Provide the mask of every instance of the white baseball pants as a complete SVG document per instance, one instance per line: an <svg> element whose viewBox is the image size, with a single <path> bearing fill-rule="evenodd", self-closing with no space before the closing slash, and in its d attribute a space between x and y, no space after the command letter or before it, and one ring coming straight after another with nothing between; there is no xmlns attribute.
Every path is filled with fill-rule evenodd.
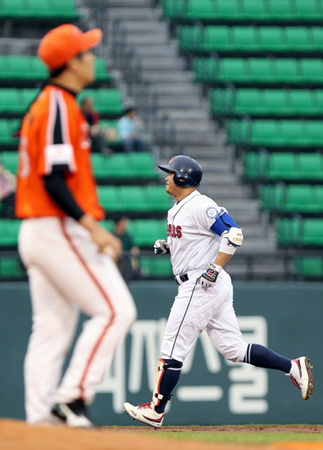
<svg viewBox="0 0 323 450"><path fill-rule="evenodd" d="M183 362L201 333L206 330L214 346L226 359L237 362L242 362L244 358L248 344L244 340L240 331L233 305L233 289L230 276L222 269L213 288L204 289L196 280L201 274L201 270L189 272L189 280L180 285L168 319L161 347L161 356Z"/></svg>
<svg viewBox="0 0 323 450"><path fill-rule="evenodd" d="M26 219L22 224L19 236L19 251L22 259L28 270L32 304L32 331L25 360L25 400L27 421L32 423L50 420L50 408L57 402L69 402L82 397L88 404L93 400L96 386L102 381L105 371L111 362L117 345L122 341L136 317L136 311L133 299L127 286L111 258L101 254L87 231L71 218L51 218ZM70 363L61 381L63 365L75 334L80 310L90 317L76 342Z"/></svg>

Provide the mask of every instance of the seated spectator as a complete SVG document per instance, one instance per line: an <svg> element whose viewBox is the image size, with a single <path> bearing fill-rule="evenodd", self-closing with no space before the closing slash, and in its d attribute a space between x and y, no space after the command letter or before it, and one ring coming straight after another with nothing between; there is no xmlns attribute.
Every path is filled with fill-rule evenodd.
<svg viewBox="0 0 323 450"><path fill-rule="evenodd" d="M141 152L145 151L147 146L146 141L144 134L144 125L142 119L137 115L137 111L132 106L126 109L124 116L120 119L118 123L119 133L124 145L124 150L128 153L136 151Z"/></svg>
<svg viewBox="0 0 323 450"><path fill-rule="evenodd" d="M107 153L111 153L111 149L108 148L105 142L105 138L103 134L100 129L100 116L98 112L94 106L94 101L92 97L84 97L81 104L81 108L84 115L85 116L90 128L90 134L92 142L92 150L95 152Z"/></svg>
<svg viewBox="0 0 323 450"><path fill-rule="evenodd" d="M128 217L122 216L115 221L115 230L113 231L114 235L118 237L122 241L123 247L123 253L119 260L118 264L120 272L127 283L138 275L140 274L140 269L138 256L140 252L140 249L134 245L133 240L131 236L128 231L128 227L129 221Z"/></svg>

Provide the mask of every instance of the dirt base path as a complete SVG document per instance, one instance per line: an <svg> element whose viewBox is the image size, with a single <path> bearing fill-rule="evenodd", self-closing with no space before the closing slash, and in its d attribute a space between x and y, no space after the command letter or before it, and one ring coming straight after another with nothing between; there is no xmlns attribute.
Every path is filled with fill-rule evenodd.
<svg viewBox="0 0 323 450"><path fill-rule="evenodd" d="M215 427L166 427L160 430L155 430L143 427L109 427L96 430L73 429L62 426L41 426L29 425L22 421L0 419L0 450L131 450L141 450L149 447L155 450L177 450L181 448L188 450L250 450L251 445L204 443L182 440L164 439L157 435L164 432L180 432L192 430L201 432L242 432L280 431L310 432L308 433L322 432L322 427L280 427L275 426L271 427L238 427ZM260 446L252 445L252 450L323 450L323 443L276 443L278 444Z"/></svg>

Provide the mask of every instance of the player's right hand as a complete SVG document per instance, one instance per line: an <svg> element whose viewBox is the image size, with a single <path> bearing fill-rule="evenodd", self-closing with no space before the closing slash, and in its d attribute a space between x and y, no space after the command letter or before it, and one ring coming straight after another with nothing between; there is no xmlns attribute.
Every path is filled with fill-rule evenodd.
<svg viewBox="0 0 323 450"><path fill-rule="evenodd" d="M156 240L154 246L154 254L165 254L170 253L169 246L167 243L167 241L163 239L158 239L160 240Z"/></svg>

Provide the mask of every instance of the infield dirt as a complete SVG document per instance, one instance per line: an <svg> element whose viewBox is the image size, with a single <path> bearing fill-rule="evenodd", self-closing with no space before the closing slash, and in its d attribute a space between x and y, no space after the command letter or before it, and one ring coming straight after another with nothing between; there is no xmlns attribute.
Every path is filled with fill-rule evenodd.
<svg viewBox="0 0 323 450"><path fill-rule="evenodd" d="M293 427L263 426L242 426L238 428L229 426L205 427L168 427L158 430L151 429L144 427L108 427L95 430L73 429L62 426L41 426L29 425L22 421L2 419L0 423L0 450L105 450L140 450L151 447L155 450L177 450L181 448L188 450L295 450L323 450L323 443L278 443L267 445L251 445L208 443L185 440L167 439L160 437L163 432L182 432L186 431L211 432L258 432L264 431L268 432L291 431L297 433L322 433L322 426L298 426Z"/></svg>

